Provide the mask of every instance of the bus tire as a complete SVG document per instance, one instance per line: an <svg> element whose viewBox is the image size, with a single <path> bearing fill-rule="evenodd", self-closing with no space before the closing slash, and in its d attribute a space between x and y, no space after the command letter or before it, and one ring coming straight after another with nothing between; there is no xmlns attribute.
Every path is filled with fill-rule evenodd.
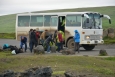
<svg viewBox="0 0 115 77"><path fill-rule="evenodd" d="M69 39L67 43L67 47L70 49L74 48L74 39L72 38L70 39Z"/></svg>
<svg viewBox="0 0 115 77"><path fill-rule="evenodd" d="M84 49L90 51L94 49L95 47L95 45L82 45Z"/></svg>

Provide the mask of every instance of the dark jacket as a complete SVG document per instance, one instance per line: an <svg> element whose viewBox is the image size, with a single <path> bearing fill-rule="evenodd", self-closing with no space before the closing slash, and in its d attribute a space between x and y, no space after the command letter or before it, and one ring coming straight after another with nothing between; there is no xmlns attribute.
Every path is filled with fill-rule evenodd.
<svg viewBox="0 0 115 77"><path fill-rule="evenodd" d="M52 40L52 35L50 35L45 41L45 43L50 44L50 42L54 42L53 38Z"/></svg>
<svg viewBox="0 0 115 77"><path fill-rule="evenodd" d="M76 42L80 42L80 35L78 31L77 30L73 31L75 32L74 41Z"/></svg>
<svg viewBox="0 0 115 77"><path fill-rule="evenodd" d="M26 43L27 42L27 38L25 36L23 40L21 35L21 41L22 43Z"/></svg>
<svg viewBox="0 0 115 77"><path fill-rule="evenodd" d="M35 32L31 32L31 41L37 41L36 34Z"/></svg>
<svg viewBox="0 0 115 77"><path fill-rule="evenodd" d="M32 31L29 31L29 42L31 39L31 35Z"/></svg>

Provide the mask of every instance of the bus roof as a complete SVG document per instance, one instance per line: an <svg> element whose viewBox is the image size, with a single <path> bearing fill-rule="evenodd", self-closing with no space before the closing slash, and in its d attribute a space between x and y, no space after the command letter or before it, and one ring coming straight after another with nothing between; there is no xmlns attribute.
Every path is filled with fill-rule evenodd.
<svg viewBox="0 0 115 77"><path fill-rule="evenodd" d="M18 14L16 15L60 15L73 14L82 14L91 13L95 13L100 14L97 12L88 11L86 12L57 12L45 13L29 13L31 12Z"/></svg>

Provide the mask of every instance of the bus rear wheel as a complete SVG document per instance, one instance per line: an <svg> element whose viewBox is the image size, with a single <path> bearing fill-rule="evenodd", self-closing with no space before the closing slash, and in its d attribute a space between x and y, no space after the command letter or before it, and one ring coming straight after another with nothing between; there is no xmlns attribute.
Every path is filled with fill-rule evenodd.
<svg viewBox="0 0 115 77"><path fill-rule="evenodd" d="M95 47L95 45L82 45L85 50L89 50L90 51L94 49Z"/></svg>
<svg viewBox="0 0 115 77"><path fill-rule="evenodd" d="M74 39L70 38L72 39L69 39L67 43L67 47L70 49L74 48L75 43L74 45Z"/></svg>

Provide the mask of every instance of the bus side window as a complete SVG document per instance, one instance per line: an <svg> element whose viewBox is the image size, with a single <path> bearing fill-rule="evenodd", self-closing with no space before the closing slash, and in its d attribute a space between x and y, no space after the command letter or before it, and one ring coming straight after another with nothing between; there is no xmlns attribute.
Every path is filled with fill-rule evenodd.
<svg viewBox="0 0 115 77"><path fill-rule="evenodd" d="M29 26L30 18L30 16L18 16L18 26L20 27L23 26L21 27L28 26Z"/></svg>
<svg viewBox="0 0 115 77"><path fill-rule="evenodd" d="M51 15L44 15L44 26L50 26L50 23Z"/></svg>
<svg viewBox="0 0 115 77"><path fill-rule="evenodd" d="M55 26L54 27L58 25L57 22L58 24L58 18L57 17L53 17L52 19L51 17L51 26Z"/></svg>
<svg viewBox="0 0 115 77"><path fill-rule="evenodd" d="M31 16L31 19L30 26L43 26L43 15L35 15Z"/></svg>

